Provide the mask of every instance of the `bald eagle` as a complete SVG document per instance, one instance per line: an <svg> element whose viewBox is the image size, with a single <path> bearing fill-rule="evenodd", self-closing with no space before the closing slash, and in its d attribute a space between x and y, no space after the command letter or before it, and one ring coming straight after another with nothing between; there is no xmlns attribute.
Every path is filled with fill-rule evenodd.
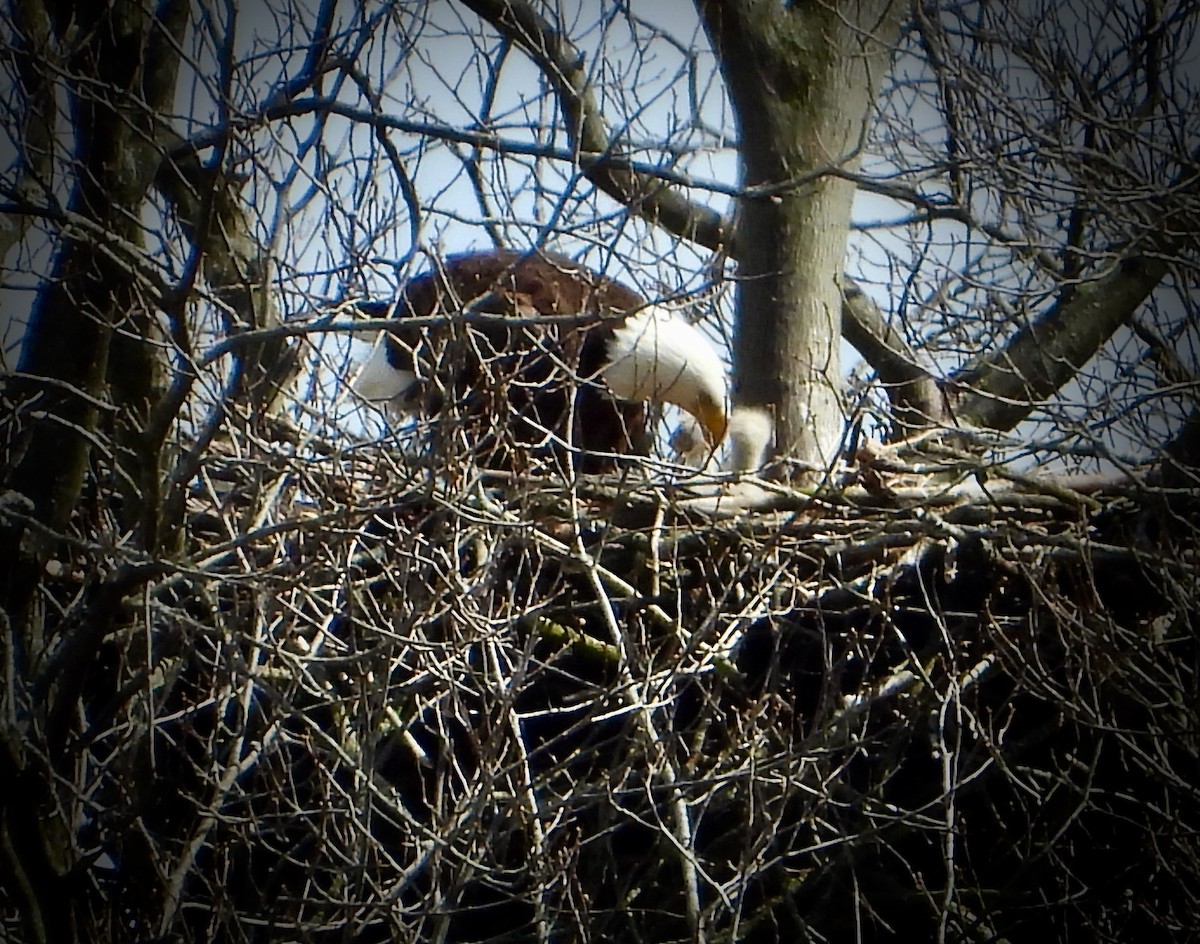
<svg viewBox="0 0 1200 944"><path fill-rule="evenodd" d="M572 447L584 472L611 468L615 455L646 452L650 443L645 401L673 403L695 418L706 440L714 447L724 437L728 414L725 369L719 354L701 331L665 306L651 305L629 287L554 253L501 250L453 255L409 282L395 302L360 304L368 314L393 317L397 323L381 337L352 384L356 393L396 418L408 415L453 417L454 448L467 448L488 467L525 467L530 455Z"/></svg>

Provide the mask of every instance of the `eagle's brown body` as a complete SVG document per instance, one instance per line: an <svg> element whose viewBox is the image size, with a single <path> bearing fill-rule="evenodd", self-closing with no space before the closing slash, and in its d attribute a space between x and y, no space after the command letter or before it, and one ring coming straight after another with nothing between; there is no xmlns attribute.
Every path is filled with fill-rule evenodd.
<svg viewBox="0 0 1200 944"><path fill-rule="evenodd" d="M627 286L582 267L564 256L542 252L532 254L502 249L447 257L437 267L411 280L391 310L397 321L387 359L397 369L410 370L424 378L410 405L420 412L458 423L452 443L470 448L485 465L508 468L523 465L530 451L545 454L544 446L566 442L578 448L577 465L586 471L598 471L611 466L613 454L642 453L647 447L645 404L614 400L595 377L604 363L606 345L621 314L644 307L646 300ZM409 318L466 312L509 315L513 324L471 323L469 316L434 327L405 327ZM526 323L537 316L581 316L579 324Z"/></svg>

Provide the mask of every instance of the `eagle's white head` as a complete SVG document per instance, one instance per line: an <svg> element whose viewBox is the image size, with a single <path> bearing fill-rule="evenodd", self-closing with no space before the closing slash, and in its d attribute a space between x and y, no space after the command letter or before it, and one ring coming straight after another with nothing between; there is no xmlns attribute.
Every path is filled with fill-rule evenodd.
<svg viewBox="0 0 1200 944"><path fill-rule="evenodd" d="M391 358L397 356L395 344L384 331L379 336L370 352L359 368L351 384L354 393L363 399L382 408L393 421L399 419L416 408L414 393L418 388L418 376L415 371L393 364Z"/></svg>
<svg viewBox="0 0 1200 944"><path fill-rule="evenodd" d="M727 390L725 366L713 345L701 330L670 309L660 305L649 305L630 315L613 332L607 343L606 362L600 373L604 381L615 396L631 401L648 400L676 404L698 421L709 444L718 445L725 436L727 424Z"/></svg>

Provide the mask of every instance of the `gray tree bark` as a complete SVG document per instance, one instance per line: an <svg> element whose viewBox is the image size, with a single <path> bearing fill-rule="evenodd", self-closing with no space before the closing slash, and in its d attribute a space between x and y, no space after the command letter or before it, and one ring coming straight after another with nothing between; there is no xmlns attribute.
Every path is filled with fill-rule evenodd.
<svg viewBox="0 0 1200 944"><path fill-rule="evenodd" d="M699 0L698 7L719 62L739 122L742 183L748 192L739 203L738 235L739 259L737 314L733 348L736 400L742 404L775 408L778 450L804 462L825 466L835 458L845 424L840 395L842 380L839 352L843 299L839 280L846 248L855 184L834 170L851 173L858 165L860 145L875 93L889 62L904 5L880 0L833 5L809 4L783 5L755 0Z"/></svg>

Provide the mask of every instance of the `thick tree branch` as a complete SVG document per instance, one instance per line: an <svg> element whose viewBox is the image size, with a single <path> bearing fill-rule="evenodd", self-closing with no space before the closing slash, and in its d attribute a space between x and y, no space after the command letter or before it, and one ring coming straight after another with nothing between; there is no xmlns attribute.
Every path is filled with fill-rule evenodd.
<svg viewBox="0 0 1200 944"><path fill-rule="evenodd" d="M1163 258L1132 256L1099 279L1081 284L1040 318L1024 327L1001 350L990 353L954 374L947 385L952 396L952 414L959 424L1009 431L1033 412L1037 405L1066 385L1138 308L1169 270Z"/></svg>
<svg viewBox="0 0 1200 944"><path fill-rule="evenodd" d="M953 414L959 423L1001 430L1011 429L1030 414L1037 405L1066 385L1122 325L1126 323L1170 270L1169 260L1189 251L1189 238L1194 239L1194 229L1185 213L1179 226L1167 224L1175 216L1164 206L1161 229L1123 257L1103 276L1069 287L1046 313L1023 328L1001 349L977 359L957 372L947 385L953 399ZM1192 172L1181 176L1167 192L1177 195L1181 190L1194 191L1200 179Z"/></svg>
<svg viewBox="0 0 1200 944"><path fill-rule="evenodd" d="M1043 141L1062 163L1060 173L1070 180L1075 202L1060 209L1062 230L1056 251L1039 251L1036 262L1059 279L1059 296L995 350L985 351L958 370L945 385L954 419L961 423L1000 430L1010 430L1077 375L1161 282L1174 259L1191 252L1196 238L1196 221L1185 206L1196 195L1196 152L1178 162L1183 168L1169 184L1137 174L1157 135L1152 123L1165 101L1158 59L1164 19L1161 5L1152 4L1128 22L1126 51L1138 65L1130 75L1129 98L1120 118L1102 102L1111 91L1098 91L1104 69L1093 60L1072 59L1037 39L1007 47L1036 75L1051 97L1056 130ZM957 56L962 37L950 35L941 19L918 6L914 11L918 35L936 77L953 149L950 159L969 169L973 163L994 171L994 185L1002 189L1011 167L993 151L997 144L982 124L968 136L957 130L964 118L984 123L989 117L983 85L1000 82L1011 61L990 58L1011 36L984 41L994 48L976 61L980 72L965 75ZM1124 254L1097 261L1095 241L1100 220L1126 230ZM959 222L1019 251L1023 250L1002 232L970 219L969 211ZM1131 227L1115 215L1128 205L1125 194L1137 199L1142 219ZM1078 139L1067 145L1053 136L1069 126ZM927 206L930 218L955 218L942 207ZM957 187L954 203L966 203ZM1122 197L1113 206L1108 195Z"/></svg>
<svg viewBox="0 0 1200 944"><path fill-rule="evenodd" d="M855 188L849 176L857 170L880 79L891 61L901 7L885 0L859 0L833 8L820 4L787 7L750 0L698 0L697 5L737 120L741 181L747 190L739 203L737 322L732 343L738 403L774 409L777 449L811 464L826 465L836 457L844 432L839 340L848 307L842 273ZM890 365L903 351L864 323L859 332L894 350ZM795 185L776 193L782 182Z"/></svg>
<svg viewBox="0 0 1200 944"><path fill-rule="evenodd" d="M845 275L843 279L843 336L875 370L879 382L886 390L893 409L891 439L902 439L920 430L941 424L945 418L944 400L935 378L918 363L917 355L906 340L887 320L879 308L852 279Z"/></svg>
<svg viewBox="0 0 1200 944"><path fill-rule="evenodd" d="M159 351L140 333L149 323L146 306L127 265L111 254L106 242L68 230L55 259L55 274L40 288L22 350L21 371L28 379L14 381L10 389L13 399L37 410L20 431L9 486L30 498L48 526L61 531L76 508L89 452L89 433L98 419L87 398L99 399L104 384L117 407L140 410L152 384L144 382ZM136 246L142 237L136 209L143 200L159 156L160 114L167 113L174 83L165 62L174 60L156 55L159 44L174 46L187 19L187 3L164 4L160 18L149 13L119 25L101 22L76 56L79 73L94 70L93 82L80 80L72 91L75 98L77 173L69 211L120 241ZM95 82L114 91L103 97L95 95ZM136 461L136 449L131 448L120 457ZM83 390L85 398L71 396L66 390ZM63 385L41 385L38 376Z"/></svg>
<svg viewBox="0 0 1200 944"><path fill-rule="evenodd" d="M673 233L706 246L729 246L729 225L719 213L693 202L655 177L634 171L623 158L623 150L605 122L589 80L583 54L524 0L460 0L469 8L529 55L553 85L582 171L591 182L634 212Z"/></svg>

